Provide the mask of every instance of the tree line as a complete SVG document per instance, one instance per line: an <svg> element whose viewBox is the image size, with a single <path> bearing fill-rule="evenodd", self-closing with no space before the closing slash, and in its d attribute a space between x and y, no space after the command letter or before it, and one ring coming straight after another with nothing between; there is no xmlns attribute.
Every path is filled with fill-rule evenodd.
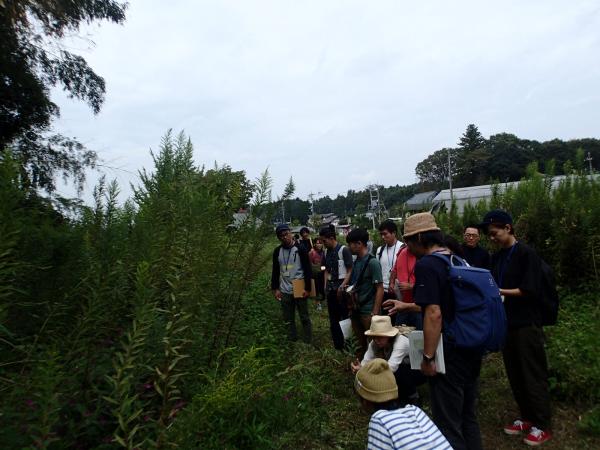
<svg viewBox="0 0 600 450"><path fill-rule="evenodd" d="M387 209L389 217L397 217L403 215L403 204L415 193L448 188L449 154L453 187L462 187L503 182L519 181L526 176L528 166L533 162L539 163L539 171L549 175L559 175L568 174L574 164L588 170L596 161L600 161L600 139L584 138L565 141L558 139L541 142L536 140L522 139L511 133L498 133L486 139L474 124L469 124L460 138L456 147L437 150L418 163L415 169L419 182L407 185L378 186L380 197ZM315 213L332 213L341 218L353 217L360 222L359 217L368 211L370 200L368 188L361 190L350 190L333 198L329 196L315 199L313 206ZM284 203L288 221L305 224L311 212L310 201L297 197ZM275 220L280 220L282 216L277 216Z"/></svg>
<svg viewBox="0 0 600 450"><path fill-rule="evenodd" d="M598 161L600 157L600 140L593 138L576 139L565 141L558 139L541 142L536 140L522 139L511 133L500 133L484 138L475 124L469 124L461 137L456 147L439 149L417 164L415 171L424 190L448 188L448 155L450 155L453 187L461 187L502 182L518 181L525 176L528 165L535 161L540 163L542 172L553 175L560 175L570 172L564 167L567 162L576 160L577 149L581 149L587 158L588 153L592 161Z"/></svg>

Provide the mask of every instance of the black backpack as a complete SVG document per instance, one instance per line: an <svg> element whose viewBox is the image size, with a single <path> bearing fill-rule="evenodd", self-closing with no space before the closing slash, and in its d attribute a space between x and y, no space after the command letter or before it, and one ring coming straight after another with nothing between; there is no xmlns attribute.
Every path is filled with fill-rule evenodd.
<svg viewBox="0 0 600 450"><path fill-rule="evenodd" d="M539 300L540 300L540 306L542 322L542 326L549 326L557 324L557 320L559 305L559 298L556 287L556 280L554 272L550 265L540 258L541 278L540 288L541 288Z"/></svg>

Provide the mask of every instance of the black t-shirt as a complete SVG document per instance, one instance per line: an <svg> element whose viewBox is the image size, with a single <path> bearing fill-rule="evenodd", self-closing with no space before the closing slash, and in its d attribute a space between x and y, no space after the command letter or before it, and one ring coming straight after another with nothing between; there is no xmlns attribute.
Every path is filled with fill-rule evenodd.
<svg viewBox="0 0 600 450"><path fill-rule="evenodd" d="M310 239L300 239L298 242L299 245L305 249L307 253L311 251L309 250L312 250L312 243Z"/></svg>
<svg viewBox="0 0 600 450"><path fill-rule="evenodd" d="M518 242L512 251L508 249L502 249L492 256L492 273L496 282L500 288L510 289L519 288L523 292L524 296L505 296L504 304L509 328L518 328L531 325L541 325L541 315L538 297L540 290L541 273L540 268L540 258L532 248L522 242Z"/></svg>
<svg viewBox="0 0 600 450"><path fill-rule="evenodd" d="M427 255L419 259L416 264L414 270L415 280L414 293L415 303L423 308L428 305L439 305L442 313L443 322L450 323L454 318L454 302L448 274L448 265L442 260L435 256Z"/></svg>
<svg viewBox="0 0 600 450"><path fill-rule="evenodd" d="M461 247L463 251L464 257L469 264L474 267L482 268L487 269L491 269L491 258L489 253L485 250L479 246L474 247L470 247L462 243Z"/></svg>

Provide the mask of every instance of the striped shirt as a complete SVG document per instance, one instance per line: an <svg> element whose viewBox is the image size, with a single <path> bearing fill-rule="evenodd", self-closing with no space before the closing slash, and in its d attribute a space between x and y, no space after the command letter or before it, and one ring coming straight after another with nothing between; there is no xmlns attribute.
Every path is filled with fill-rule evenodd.
<svg viewBox="0 0 600 450"><path fill-rule="evenodd" d="M391 411L380 410L373 414L370 420L368 432L368 449L383 450L405 449L434 450L452 450L451 446L428 416L418 407L411 405Z"/></svg>

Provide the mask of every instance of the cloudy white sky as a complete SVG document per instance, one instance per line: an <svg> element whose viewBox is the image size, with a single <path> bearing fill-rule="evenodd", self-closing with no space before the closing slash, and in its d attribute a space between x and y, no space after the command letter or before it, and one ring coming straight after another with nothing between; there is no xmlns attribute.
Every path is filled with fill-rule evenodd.
<svg viewBox="0 0 600 450"><path fill-rule="evenodd" d="M120 170L103 168L109 178L117 178L127 196L129 182L137 184L137 170L152 167L149 149L157 150L162 135L170 128L187 133L194 143L197 164L226 163L255 179L267 166L274 178L276 195L291 175L295 178L298 195L305 197L310 191L333 195L374 182L386 185L414 183L416 164L438 148L455 145L468 123L475 123L485 136L504 131L529 139L600 137L600 3L596 0L433 1L416 2L372 0L260 1L131 0L123 27L105 23L82 30L95 44L78 41L72 44L108 83L104 109L95 117L84 104L71 101L58 91L54 97L63 113L55 129L78 138L99 153L105 164ZM98 177L89 177L88 192Z"/></svg>

